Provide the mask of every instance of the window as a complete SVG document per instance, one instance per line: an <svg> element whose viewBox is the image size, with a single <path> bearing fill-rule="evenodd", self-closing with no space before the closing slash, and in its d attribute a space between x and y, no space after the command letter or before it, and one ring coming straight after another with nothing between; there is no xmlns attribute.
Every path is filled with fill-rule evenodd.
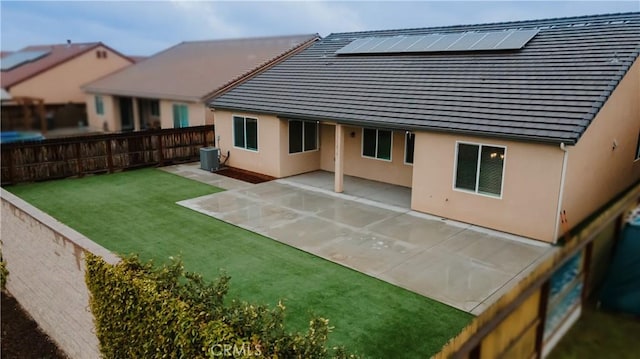
<svg viewBox="0 0 640 359"><path fill-rule="evenodd" d="M253 118L238 116L233 116L233 128L234 146L251 150L258 151L258 138L257 119Z"/></svg>
<svg viewBox="0 0 640 359"><path fill-rule="evenodd" d="M387 130L383 130L363 128L362 151L362 156L386 160L391 160L392 136L392 131Z"/></svg>
<svg viewBox="0 0 640 359"><path fill-rule="evenodd" d="M289 153L297 153L316 150L318 149L318 123L316 122L293 120L289 120Z"/></svg>
<svg viewBox="0 0 640 359"><path fill-rule="evenodd" d="M95 110L97 115L104 115L104 107L103 100L102 96L98 95L96 95L94 96L95 104Z"/></svg>
<svg viewBox="0 0 640 359"><path fill-rule="evenodd" d="M415 134L411 132L407 131L405 137L405 164L413 164L414 154Z"/></svg>
<svg viewBox="0 0 640 359"><path fill-rule="evenodd" d="M457 158L455 178L455 188L459 189L472 191L476 193L497 196L501 196L503 173L504 168L505 148L501 147L463 143L457 143Z"/></svg>
<svg viewBox="0 0 640 359"><path fill-rule="evenodd" d="M150 108L150 115L154 117L160 117L160 110L159 101L157 100L150 100L149 104Z"/></svg>
<svg viewBox="0 0 640 359"><path fill-rule="evenodd" d="M180 128L189 126L188 113L188 106L184 104L173 104L173 116L174 128Z"/></svg>

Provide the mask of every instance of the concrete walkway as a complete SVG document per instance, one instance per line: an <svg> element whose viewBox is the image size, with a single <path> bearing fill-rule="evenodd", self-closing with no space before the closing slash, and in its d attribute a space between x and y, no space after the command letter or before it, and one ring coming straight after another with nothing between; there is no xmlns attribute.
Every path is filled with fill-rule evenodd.
<svg viewBox="0 0 640 359"><path fill-rule="evenodd" d="M476 315L480 313L517 282L540 261L555 249L550 246L510 235L411 211L406 202L407 189L354 178L345 179L345 194L337 194L326 188L327 173L318 172L255 185L228 181L221 176L203 171L192 165L180 165L166 170L207 183L220 183L234 188L227 191L179 202L183 206L279 241ZM375 190L371 198L355 196L381 185L389 186L385 191Z"/></svg>

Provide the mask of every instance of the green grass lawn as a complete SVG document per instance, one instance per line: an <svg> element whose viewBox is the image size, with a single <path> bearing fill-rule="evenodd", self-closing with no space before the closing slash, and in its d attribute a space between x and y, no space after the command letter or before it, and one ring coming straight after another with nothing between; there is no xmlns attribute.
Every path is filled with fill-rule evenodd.
<svg viewBox="0 0 640 359"><path fill-rule="evenodd" d="M593 303L583 306L583 315L562 339L549 355L547 359L572 359L599 358L634 359L640 357L640 342L637 338L640 331L640 319L602 311L596 310Z"/></svg>
<svg viewBox="0 0 640 359"><path fill-rule="evenodd" d="M216 192L220 189L155 169L144 169L131 172L14 186L7 189L114 252L120 254L138 253L143 260L153 259L156 263L166 262L169 256L181 256L187 270L202 273L206 278L215 279L222 269L232 277L229 297L273 306L282 298L287 308L287 325L292 330L305 330L312 313L327 318L335 329L330 338L331 345L345 345L348 350L373 358L410 358L427 357L437 352L473 318L469 314L248 231L179 206L175 202Z"/></svg>

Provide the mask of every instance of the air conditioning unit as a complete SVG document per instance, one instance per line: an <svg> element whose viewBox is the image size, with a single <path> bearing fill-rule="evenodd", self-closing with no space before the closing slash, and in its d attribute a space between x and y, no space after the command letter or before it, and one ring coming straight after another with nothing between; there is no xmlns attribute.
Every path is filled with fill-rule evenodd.
<svg viewBox="0 0 640 359"><path fill-rule="evenodd" d="M200 161L202 170L211 171L209 172L215 171L219 169L219 149L215 147L205 147L200 149Z"/></svg>

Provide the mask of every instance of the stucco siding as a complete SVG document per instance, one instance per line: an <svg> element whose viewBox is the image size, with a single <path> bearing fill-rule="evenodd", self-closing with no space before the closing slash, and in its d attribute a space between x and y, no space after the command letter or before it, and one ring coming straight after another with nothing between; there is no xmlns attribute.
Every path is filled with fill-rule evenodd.
<svg viewBox="0 0 640 359"><path fill-rule="evenodd" d="M636 60L630 70L622 80L592 122L575 147L568 147L569 151L562 208L566 211L570 226L576 225L625 189L640 179L640 161L634 159L640 128L640 60Z"/></svg>
<svg viewBox="0 0 640 359"><path fill-rule="evenodd" d="M393 131L391 161L372 158L362 156L362 128L356 127L344 126L344 174L351 176L363 178L407 187L411 187L413 167L404 163L405 147L405 132L401 131ZM321 141L320 168L327 171L334 172L335 140L335 126L331 125L321 125Z"/></svg>
<svg viewBox="0 0 640 359"><path fill-rule="evenodd" d="M527 237L552 243L554 234L561 175L563 153L557 146L518 142L494 139L421 132L417 132L416 137L412 192L412 209L431 214ZM501 198L487 196L454 189L456 154L456 141L466 142L506 147L502 194Z"/></svg>
<svg viewBox="0 0 640 359"><path fill-rule="evenodd" d="M280 120L280 130L279 135L281 139L279 151L280 155L280 178L312 171L320 169L320 160L321 156L319 147L317 150L290 154L289 151L289 120ZM320 133L318 135L318 146L322 147ZM317 130L320 132L320 128Z"/></svg>
<svg viewBox="0 0 640 359"><path fill-rule="evenodd" d="M9 91L12 96L29 96L41 98L48 104L81 103L85 101L85 95L80 86L111 73L126 66L130 65L130 61L104 47L100 46L72 59L11 87ZM107 51L107 58L97 58L96 51Z"/></svg>
<svg viewBox="0 0 640 359"><path fill-rule="evenodd" d="M281 156L279 152L281 149L280 139L281 127L281 120L274 116L246 113L239 111L229 112L231 111L215 110L216 136L221 139L216 143L223 155L230 154L227 164L229 166L264 174L275 177L281 177L280 168L280 160ZM256 151L235 147L233 140L233 134L232 117L235 115L257 118L258 134L258 150Z"/></svg>
<svg viewBox="0 0 640 359"><path fill-rule="evenodd" d="M206 107L204 103L200 102L194 103L183 102L174 100L162 99L160 102L160 116L161 128L174 128L173 107L174 104L178 104L187 105L188 109L189 126L200 126L205 124L206 115L205 111L209 111Z"/></svg>
<svg viewBox="0 0 640 359"><path fill-rule="evenodd" d="M95 94L87 94L85 95L88 120L88 125L92 130L101 131L105 129L105 122L107 131L117 131L121 129L120 123L115 121L119 108L113 96L107 95L96 95L102 97L103 105L103 114L98 114L96 110L95 99Z"/></svg>

